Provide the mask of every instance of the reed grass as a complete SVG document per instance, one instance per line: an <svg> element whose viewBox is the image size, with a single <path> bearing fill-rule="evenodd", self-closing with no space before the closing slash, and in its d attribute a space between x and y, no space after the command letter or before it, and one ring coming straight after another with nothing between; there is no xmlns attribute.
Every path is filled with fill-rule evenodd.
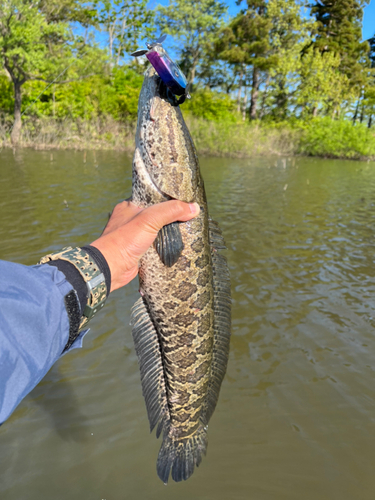
<svg viewBox="0 0 375 500"><path fill-rule="evenodd" d="M191 116L187 116L186 121L199 154L214 156L241 157L263 156L272 155L289 156L295 154L297 149L300 138L300 131L289 128L275 128L265 127L258 123L252 124L240 122L240 123L208 121Z"/></svg>
<svg viewBox="0 0 375 500"><path fill-rule="evenodd" d="M236 157L248 157L274 155L285 156L299 155L368 160L375 160L375 129L369 129L360 124L354 126L347 120L333 121L327 118L318 118L308 122L298 121L278 123L268 123L259 122L253 123L226 121L208 121L187 113L185 119L200 155ZM83 150L88 149L115 150L132 152L135 145L134 141L136 126L135 122L122 122L108 116L89 121L68 119L60 120L44 117L24 117L21 138L19 146L37 149L70 149ZM11 117L3 115L0 119L0 146L11 147L10 137Z"/></svg>
<svg viewBox="0 0 375 500"><path fill-rule="evenodd" d="M88 149L130 151L134 150L134 140L136 127L136 123L132 122L121 122L110 117L98 118L95 120L86 121L78 119L74 120L69 119L59 120L55 120L51 118L44 117L40 118L26 118L23 122L19 147L29 147L40 150L53 149L63 149L86 150ZM0 120L0 142L3 147L12 147L10 139L10 128L5 119Z"/></svg>

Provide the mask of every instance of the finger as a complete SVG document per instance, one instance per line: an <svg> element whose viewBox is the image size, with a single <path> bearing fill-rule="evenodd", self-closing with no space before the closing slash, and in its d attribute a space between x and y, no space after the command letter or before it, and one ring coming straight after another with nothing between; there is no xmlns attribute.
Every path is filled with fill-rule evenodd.
<svg viewBox="0 0 375 500"><path fill-rule="evenodd" d="M193 218L198 214L200 210L199 205L195 203L189 204L182 202L173 200L150 207L144 210L137 216L132 219L126 226L126 234L124 231L123 251L128 255L129 259L137 261L146 251L153 242L159 230L164 226L173 222L178 221L184 222Z"/></svg>
<svg viewBox="0 0 375 500"><path fill-rule="evenodd" d="M136 217L136 223L143 225L144 229L156 233L164 226L173 222L178 221L185 222L197 216L201 210L197 203L186 203L176 200L172 200L170 201L164 202L147 208Z"/></svg>
<svg viewBox="0 0 375 500"><path fill-rule="evenodd" d="M124 200L124 201L117 204L114 209L112 213L112 216L123 219L124 223L126 223L126 219L130 220L132 218L137 214L143 210L145 209L136 205L130 200Z"/></svg>
<svg viewBox="0 0 375 500"><path fill-rule="evenodd" d="M143 209L137 206L130 201L126 200L116 205L111 214L108 222L103 231L103 235L113 231L117 229L128 222L141 212Z"/></svg>

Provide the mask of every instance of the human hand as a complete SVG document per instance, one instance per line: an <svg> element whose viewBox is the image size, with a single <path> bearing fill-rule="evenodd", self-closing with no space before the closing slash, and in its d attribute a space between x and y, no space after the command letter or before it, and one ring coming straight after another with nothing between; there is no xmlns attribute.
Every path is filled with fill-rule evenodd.
<svg viewBox="0 0 375 500"><path fill-rule="evenodd" d="M100 250L108 263L111 273L111 292L129 283L138 274L138 261L154 241L159 231L163 226L176 221L185 222L197 216L200 210L197 203L186 203L179 201L171 200L144 209L138 207L130 201L124 201L116 206L101 236L90 244Z"/></svg>

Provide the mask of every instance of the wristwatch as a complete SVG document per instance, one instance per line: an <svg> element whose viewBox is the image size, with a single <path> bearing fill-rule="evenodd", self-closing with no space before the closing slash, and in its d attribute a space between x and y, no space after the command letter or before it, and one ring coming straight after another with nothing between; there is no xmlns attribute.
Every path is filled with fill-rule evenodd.
<svg viewBox="0 0 375 500"><path fill-rule="evenodd" d="M99 267L91 255L84 250L78 247L75 248L67 247L58 252L49 254L43 257L38 264L44 264L54 260L64 260L72 264L80 273L86 284L88 291L88 299L83 311L79 327L79 331L83 329L94 315L104 306L107 296L107 288L105 278Z"/></svg>

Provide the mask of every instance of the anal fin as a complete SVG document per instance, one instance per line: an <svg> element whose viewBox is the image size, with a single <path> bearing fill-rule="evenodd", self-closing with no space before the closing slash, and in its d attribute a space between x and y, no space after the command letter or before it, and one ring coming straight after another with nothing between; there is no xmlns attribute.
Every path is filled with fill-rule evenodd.
<svg viewBox="0 0 375 500"><path fill-rule="evenodd" d="M208 424L216 406L218 400L220 389L226 370L229 354L229 349L231 330L231 292L229 271L226 258L217 251L226 248L219 226L216 222L210 219L209 224L210 241L213 271L214 305L214 330L213 353L210 378L207 397L203 408L202 417L205 424Z"/></svg>
<svg viewBox="0 0 375 500"><path fill-rule="evenodd" d="M162 360L162 355L158 335L155 327L151 319L146 305L142 297L133 305L131 321L133 338L140 367L142 390L146 405L151 431L158 424L156 434L158 438L160 433L168 428L170 419L167 400L164 370Z"/></svg>
<svg viewBox="0 0 375 500"><path fill-rule="evenodd" d="M168 267L172 267L177 261L183 251L184 247L180 230L179 224L178 222L174 222L163 227L159 232L154 242L154 247L164 265Z"/></svg>

